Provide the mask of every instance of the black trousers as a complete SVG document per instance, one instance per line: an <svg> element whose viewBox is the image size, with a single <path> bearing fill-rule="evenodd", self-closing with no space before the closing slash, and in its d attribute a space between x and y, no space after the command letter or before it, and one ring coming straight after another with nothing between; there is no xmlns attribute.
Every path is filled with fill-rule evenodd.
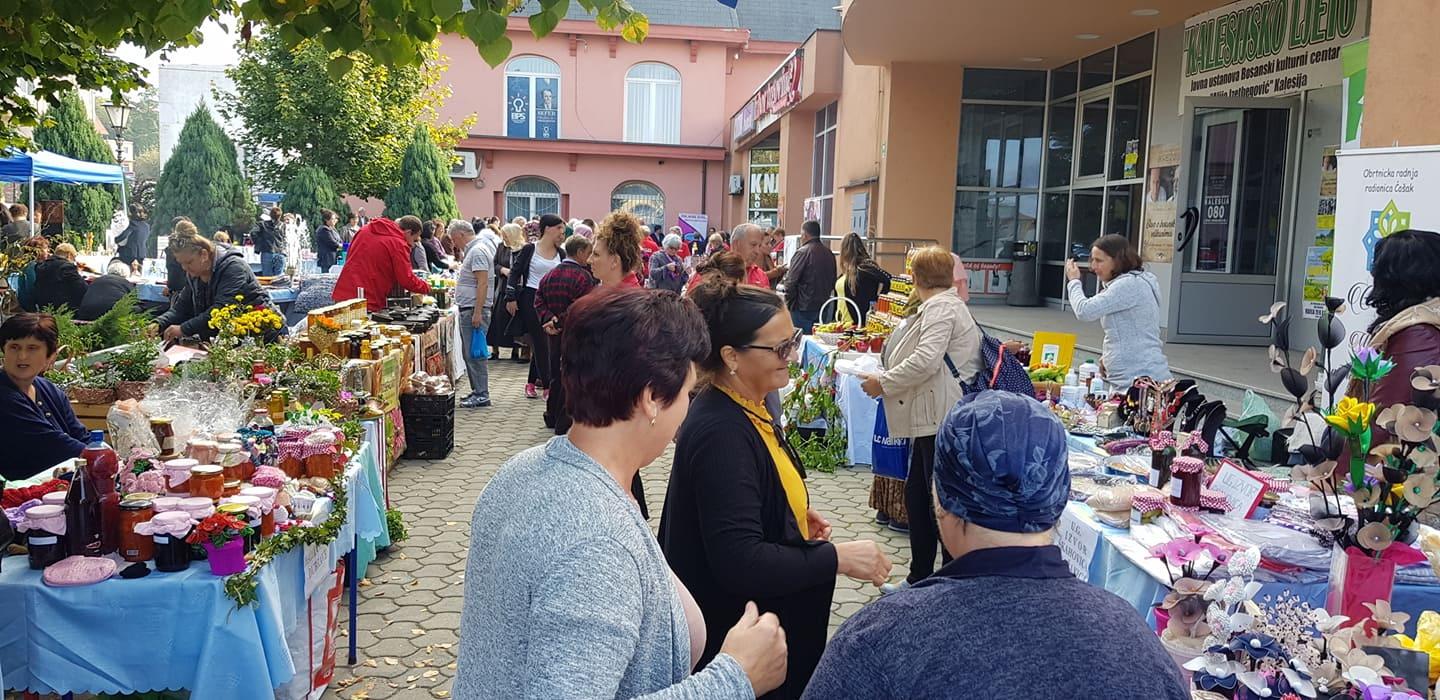
<svg viewBox="0 0 1440 700"><path fill-rule="evenodd" d="M572 424L566 405L566 397L560 367L560 352L562 335L548 336L549 351L548 366L548 375L551 379L549 386L550 390L545 412L545 421L547 426L553 428L556 435L563 435L567 434Z"/></svg>
<svg viewBox="0 0 1440 700"><path fill-rule="evenodd" d="M549 354L550 338L543 330L534 305L536 290L526 287L521 292L517 300L517 311L530 342L531 357L527 382L541 388L551 387L550 358Z"/></svg>
<svg viewBox="0 0 1440 700"><path fill-rule="evenodd" d="M907 582L916 583L934 573L936 550L939 546L943 564L952 560L941 543L932 495L933 472L936 436L912 438L910 463L905 486L905 502L909 520L909 537L912 557Z"/></svg>

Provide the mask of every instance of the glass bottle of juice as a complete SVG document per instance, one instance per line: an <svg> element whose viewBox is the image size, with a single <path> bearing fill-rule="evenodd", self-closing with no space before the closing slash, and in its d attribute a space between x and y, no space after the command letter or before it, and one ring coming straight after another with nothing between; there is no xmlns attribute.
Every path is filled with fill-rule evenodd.
<svg viewBox="0 0 1440 700"><path fill-rule="evenodd" d="M89 443L80 455L87 465L86 470L90 477L90 485L94 488L100 503L100 520L102 540L102 552L106 554L118 551L120 544L120 495L117 489L116 478L120 469L118 454L105 442L103 431L91 431Z"/></svg>
<svg viewBox="0 0 1440 700"><path fill-rule="evenodd" d="M99 496L93 482L84 456L76 459L76 469L72 476L70 488L66 496L65 509L66 527L65 538L68 550L71 554L97 557L102 556L101 521L101 504Z"/></svg>

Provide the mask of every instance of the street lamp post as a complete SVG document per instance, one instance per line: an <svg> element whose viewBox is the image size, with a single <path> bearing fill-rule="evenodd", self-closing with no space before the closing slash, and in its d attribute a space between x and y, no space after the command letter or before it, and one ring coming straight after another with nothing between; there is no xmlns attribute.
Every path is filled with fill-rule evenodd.
<svg viewBox="0 0 1440 700"><path fill-rule="evenodd" d="M128 121L130 117L130 107L122 101L115 103L107 103L102 105L109 119L111 127L115 135L116 145L116 162L123 166L123 145L122 140L124 131L128 128Z"/></svg>

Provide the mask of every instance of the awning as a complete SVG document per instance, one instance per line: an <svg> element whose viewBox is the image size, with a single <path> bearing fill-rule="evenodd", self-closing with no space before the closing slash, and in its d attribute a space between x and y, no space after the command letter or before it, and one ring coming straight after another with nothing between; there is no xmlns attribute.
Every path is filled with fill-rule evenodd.
<svg viewBox="0 0 1440 700"><path fill-rule="evenodd" d="M52 182L66 184L116 184L123 185L125 181L123 169L119 165L96 163L78 160L43 150L29 153L11 149L0 161L0 181L19 182Z"/></svg>

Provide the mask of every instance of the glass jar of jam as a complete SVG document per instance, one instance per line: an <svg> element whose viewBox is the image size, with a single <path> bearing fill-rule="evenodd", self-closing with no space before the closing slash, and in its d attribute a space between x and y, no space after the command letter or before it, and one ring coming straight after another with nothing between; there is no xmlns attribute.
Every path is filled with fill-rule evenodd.
<svg viewBox="0 0 1440 700"><path fill-rule="evenodd" d="M64 536L66 529L65 506L41 504L27 510L19 528L26 533L30 569L39 570L59 561L68 555Z"/></svg>
<svg viewBox="0 0 1440 700"><path fill-rule="evenodd" d="M166 492L171 495L178 496L188 496L190 489L189 481L192 469L199 464L198 460L187 458L179 458L165 462L163 467L166 483Z"/></svg>
<svg viewBox="0 0 1440 700"><path fill-rule="evenodd" d="M248 461L248 457L242 456L241 444L235 443L218 443L218 464L222 467L226 481L242 481L247 477L244 473L244 464Z"/></svg>
<svg viewBox="0 0 1440 700"><path fill-rule="evenodd" d="M226 497L226 498L238 495L242 488L243 482L237 480L224 482L222 493L222 497Z"/></svg>
<svg viewBox="0 0 1440 700"><path fill-rule="evenodd" d="M231 515L249 524L250 519L248 513L248 506L242 503L228 502L217 506L217 512ZM258 543L260 536L259 528L251 525L251 534L243 537L243 551L248 554Z"/></svg>
<svg viewBox="0 0 1440 700"><path fill-rule="evenodd" d="M319 430L306 437L304 452L307 455L305 459L305 476L310 477L316 477L326 479L333 478L336 472L335 459L335 446L336 442L334 434L326 430Z"/></svg>
<svg viewBox="0 0 1440 700"><path fill-rule="evenodd" d="M159 447L161 458L170 458L178 456L176 452L174 425L172 419L167 417L156 417L150 419L150 427Z"/></svg>
<svg viewBox="0 0 1440 700"><path fill-rule="evenodd" d="M120 503L120 554L124 560L132 562L143 562L152 559L154 551L152 538L135 532L135 526L149 521L154 515L153 500L127 499Z"/></svg>
<svg viewBox="0 0 1440 700"><path fill-rule="evenodd" d="M300 451L295 448L299 445L289 447L283 446L281 447L278 467L285 473L287 477L294 479L303 478L304 474L304 461L300 455Z"/></svg>
<svg viewBox="0 0 1440 700"><path fill-rule="evenodd" d="M181 510L181 503L183 499L177 496L158 496L152 500L153 511L158 514L164 512L177 511Z"/></svg>
<svg viewBox="0 0 1440 700"><path fill-rule="evenodd" d="M195 460L201 464L212 464L216 463L218 456L218 443L212 440L192 439L189 443L188 452L187 456Z"/></svg>
<svg viewBox="0 0 1440 700"><path fill-rule="evenodd" d="M46 505L64 505L68 492L63 490L43 494L41 498L42 503Z"/></svg>
<svg viewBox="0 0 1440 700"><path fill-rule="evenodd" d="M157 532L151 536L156 570L163 572L173 572L182 571L189 567L190 559L190 546L185 540L192 526L190 516L182 511L170 511L156 514L151 520L151 528Z"/></svg>
<svg viewBox="0 0 1440 700"><path fill-rule="evenodd" d="M241 489L240 495L254 498L259 505L262 512L260 523L260 530L262 537L268 537L274 534L275 530L274 519L274 502L277 492L273 487L252 486Z"/></svg>
<svg viewBox="0 0 1440 700"><path fill-rule="evenodd" d="M224 481L223 469L219 465L209 464L201 464L192 468L189 483L189 489L192 497L202 497L217 500L223 497Z"/></svg>

